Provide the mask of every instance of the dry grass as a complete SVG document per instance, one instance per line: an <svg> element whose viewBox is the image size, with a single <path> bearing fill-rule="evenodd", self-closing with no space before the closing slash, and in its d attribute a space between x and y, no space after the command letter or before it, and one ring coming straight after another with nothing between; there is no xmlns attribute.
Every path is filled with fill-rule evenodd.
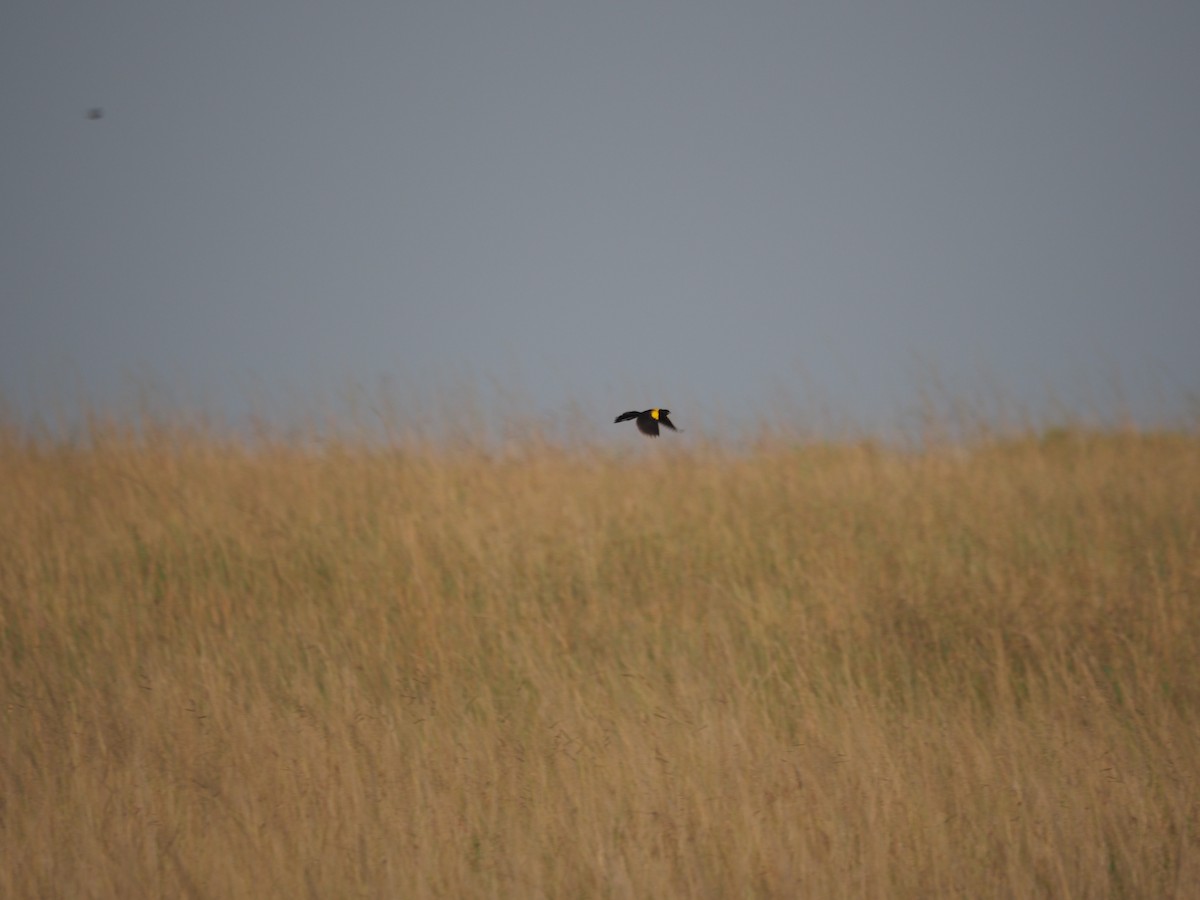
<svg viewBox="0 0 1200 900"><path fill-rule="evenodd" d="M865 444L795 446L779 439L742 454L663 440L626 453L530 445L499 459L471 450L377 450L350 440L305 453L276 441L250 450L201 432L163 428L137 438L103 426L75 446L32 441L9 425L0 433L0 663L5 705L0 747L0 896L791 897L1171 897L1200 893L1200 440L1188 435L1066 432L912 455Z"/></svg>

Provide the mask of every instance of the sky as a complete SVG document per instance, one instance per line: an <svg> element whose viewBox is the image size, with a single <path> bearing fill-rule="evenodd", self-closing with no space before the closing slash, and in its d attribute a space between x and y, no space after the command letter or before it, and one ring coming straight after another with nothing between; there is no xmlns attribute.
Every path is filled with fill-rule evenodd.
<svg viewBox="0 0 1200 900"><path fill-rule="evenodd" d="M1145 421L1196 413L1200 369L1200 4L1193 2L621 2L163 2L14 0L0 14L0 387L8 408L37 418L72 404L118 405L152 384L162 397L236 417L249 409L285 416L379 390L451 406L467 395L485 416L521 413L552 423L568 417L604 432L622 410L666 405L681 428L820 415L873 427L910 415L931 383L971 404L1045 405L1084 416L1114 407Z"/></svg>

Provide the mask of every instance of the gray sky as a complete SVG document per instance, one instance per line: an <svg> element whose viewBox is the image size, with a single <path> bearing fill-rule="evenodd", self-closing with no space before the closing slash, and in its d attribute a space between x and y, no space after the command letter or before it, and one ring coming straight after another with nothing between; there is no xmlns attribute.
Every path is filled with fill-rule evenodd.
<svg viewBox="0 0 1200 900"><path fill-rule="evenodd" d="M1039 403L1051 392L1071 404L1105 403L1116 389L1140 416L1157 416L1200 388L1200 4L1079 2L679 3L630 2L72 3L17 0L0 13L0 384L9 404L34 412L79 390L104 403L129 394L131 376L235 413L250 401L293 410L352 383L373 388L382 377L418 394L476 380L496 385L551 421L570 408L604 428L623 409L666 404L678 424L769 414L780 399L866 422L891 421L930 368L951 391L996 390L1015 403Z"/></svg>

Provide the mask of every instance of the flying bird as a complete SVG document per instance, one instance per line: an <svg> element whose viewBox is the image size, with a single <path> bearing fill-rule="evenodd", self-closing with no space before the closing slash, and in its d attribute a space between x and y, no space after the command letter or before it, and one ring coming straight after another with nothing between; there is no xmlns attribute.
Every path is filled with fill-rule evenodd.
<svg viewBox="0 0 1200 900"><path fill-rule="evenodd" d="M614 423L635 419L638 429L644 434L651 437L658 437L660 430L660 424L674 431L678 431L668 417L670 410L661 408L655 408L643 411L628 411L615 418Z"/></svg>
<svg viewBox="0 0 1200 900"><path fill-rule="evenodd" d="M86 117L90 120L98 120L104 117L104 110L99 107L94 107L87 110Z"/></svg>

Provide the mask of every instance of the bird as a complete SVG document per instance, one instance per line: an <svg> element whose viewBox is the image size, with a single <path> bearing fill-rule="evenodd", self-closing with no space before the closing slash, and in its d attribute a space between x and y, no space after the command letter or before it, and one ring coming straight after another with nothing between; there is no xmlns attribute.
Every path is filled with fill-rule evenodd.
<svg viewBox="0 0 1200 900"><path fill-rule="evenodd" d="M94 107L87 110L86 117L90 120L98 120L104 117L104 110L99 107Z"/></svg>
<svg viewBox="0 0 1200 900"><path fill-rule="evenodd" d="M615 418L614 423L635 419L639 431L650 437L658 437L660 429L660 424L674 431L679 431L668 417L670 410L663 408L654 408L642 411L631 411L625 412Z"/></svg>

